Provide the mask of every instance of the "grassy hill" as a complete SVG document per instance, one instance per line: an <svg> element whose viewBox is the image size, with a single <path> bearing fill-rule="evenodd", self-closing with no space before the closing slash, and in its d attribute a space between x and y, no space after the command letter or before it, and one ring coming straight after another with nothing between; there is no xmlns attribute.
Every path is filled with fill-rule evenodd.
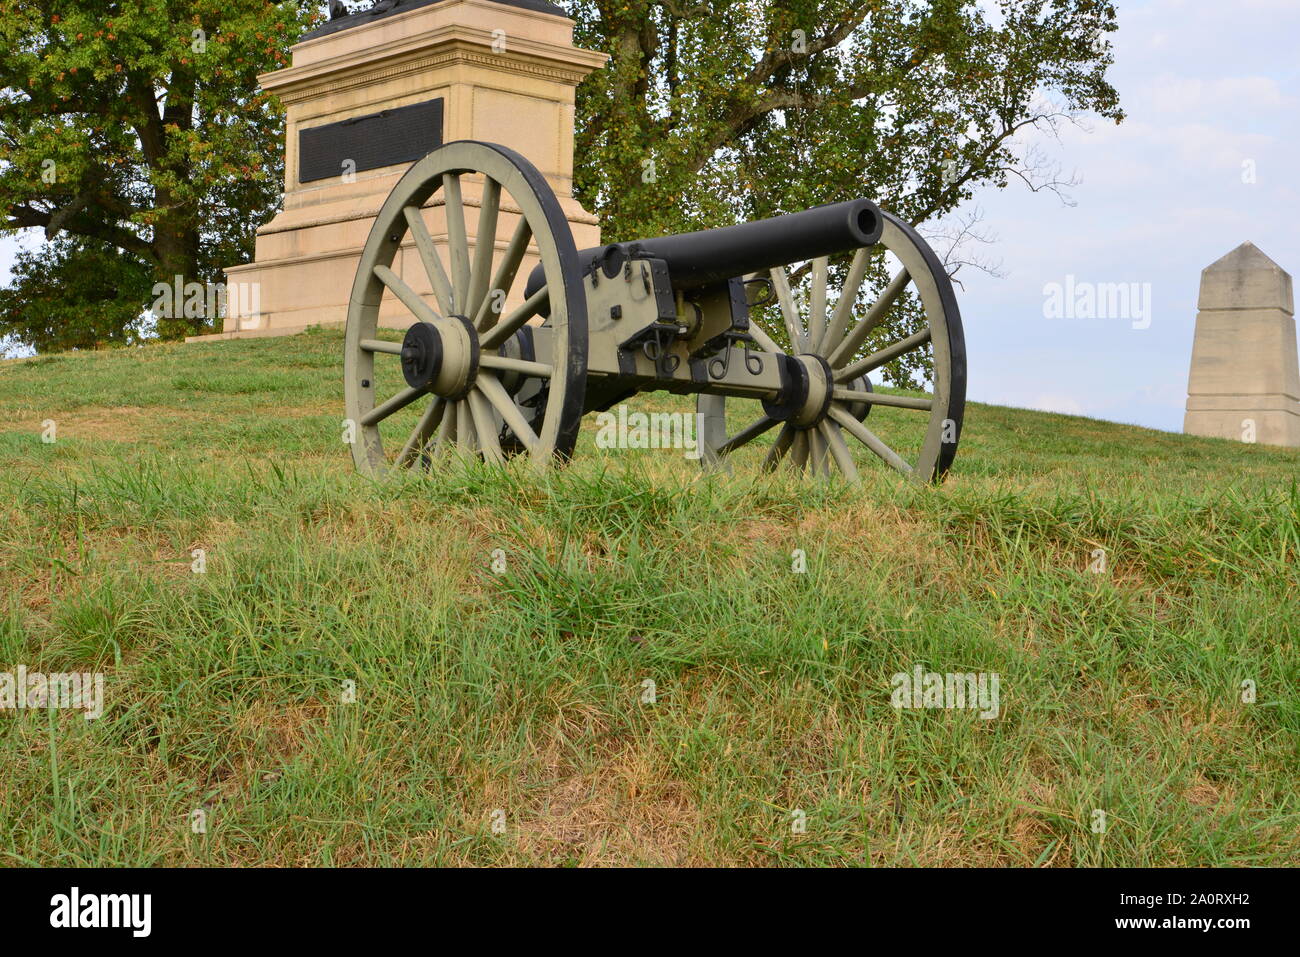
<svg viewBox="0 0 1300 957"><path fill-rule="evenodd" d="M1300 452L1164 434L1075 417L973 405L953 474L940 489L915 488L874 467L860 488L751 474L706 478L674 451L596 451L589 424L574 465L545 478L469 466L377 485L355 476L341 437L341 337L339 333L0 362L0 670L104 671L106 714L93 722L72 711L0 711L0 861L11 864L478 864L1195 865L1293 864L1300 856ZM891 675L923 670L999 674L1000 715L891 707ZM1088 571L1095 548L1107 551L1106 573ZM792 550L806 550L807 573L792 572ZM57 442L41 443L42 421L55 420ZM206 810L207 833L192 833L194 810ZM506 574L490 571L493 550L505 551ZM206 573L192 572L193 550L205 550ZM1255 682L1257 701L1242 702L1242 681Z"/></svg>

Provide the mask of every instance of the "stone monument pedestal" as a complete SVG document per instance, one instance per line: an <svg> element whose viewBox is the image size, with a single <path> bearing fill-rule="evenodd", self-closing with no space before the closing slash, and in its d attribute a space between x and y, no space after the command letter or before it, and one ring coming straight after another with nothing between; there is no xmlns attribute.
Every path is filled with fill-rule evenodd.
<svg viewBox="0 0 1300 957"><path fill-rule="evenodd" d="M223 332L198 339L290 334L312 325L343 324L360 252L377 213L391 189L413 161L443 143L465 138L498 143L516 150L537 166L557 195L579 248L600 244L598 222L572 198L574 89L585 75L604 64L606 56L573 46L573 23L559 8L538 0L407 0L399 4L332 20L293 46L291 66L259 77L263 88L278 95L287 108L284 210L257 231L254 263L226 268L227 285L241 292L226 298L243 310L228 309ZM393 266L418 293L432 293L409 236ZM434 241L445 249L446 228L440 191L425 205L425 219ZM498 249L504 249L513 226L505 216L496 236ZM479 186L467 178L462 188L470 207ZM390 318L409 324L409 315L394 301ZM535 259L528 258L519 272L526 277ZM476 230L469 220L471 255ZM521 300L518 291L507 302L507 308Z"/></svg>
<svg viewBox="0 0 1300 957"><path fill-rule="evenodd" d="M1285 446L1300 446L1300 374L1291 276L1248 241L1203 270L1189 380L1184 433Z"/></svg>

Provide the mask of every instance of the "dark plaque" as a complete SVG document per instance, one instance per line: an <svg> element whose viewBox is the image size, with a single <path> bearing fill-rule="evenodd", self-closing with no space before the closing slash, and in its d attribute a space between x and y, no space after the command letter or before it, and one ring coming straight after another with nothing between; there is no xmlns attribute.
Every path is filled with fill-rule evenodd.
<svg viewBox="0 0 1300 957"><path fill-rule="evenodd" d="M352 168L344 165L348 159L354 162L356 172L415 161L442 144L443 116L443 99L437 98L429 101L391 109L299 131L299 182L307 182L340 176Z"/></svg>

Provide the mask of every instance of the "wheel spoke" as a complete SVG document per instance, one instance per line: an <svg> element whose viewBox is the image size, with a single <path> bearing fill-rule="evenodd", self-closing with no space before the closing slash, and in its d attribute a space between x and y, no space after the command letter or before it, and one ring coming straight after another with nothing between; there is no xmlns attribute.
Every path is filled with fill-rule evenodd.
<svg viewBox="0 0 1300 957"><path fill-rule="evenodd" d="M469 292L470 268L462 192L459 174L448 172L443 174L443 187L453 285L453 313L465 314L466 298Z"/></svg>
<svg viewBox="0 0 1300 957"><path fill-rule="evenodd" d="M374 353L383 353L395 355L400 355L402 351L402 343L370 339L360 340L359 346L362 350Z"/></svg>
<svg viewBox="0 0 1300 957"><path fill-rule="evenodd" d="M795 430L787 424L783 424L782 428L762 464L762 471L771 472L780 462L789 450L795 435Z"/></svg>
<svg viewBox="0 0 1300 957"><path fill-rule="evenodd" d="M850 451L839 429L830 422L823 420L818 426L834 460L849 483L856 483L860 481L860 477Z"/></svg>
<svg viewBox="0 0 1300 957"><path fill-rule="evenodd" d="M546 308L549 302L549 288L544 286L537 290L524 302L499 323L486 332L481 339L480 346L482 352L494 350L519 329L523 324Z"/></svg>
<svg viewBox="0 0 1300 957"><path fill-rule="evenodd" d="M479 444L487 461L496 464L504 464L505 457L499 442L499 428L490 406L479 390L475 389L466 397L472 416Z"/></svg>
<svg viewBox="0 0 1300 957"><path fill-rule="evenodd" d="M553 367L548 364L503 356L493 353L480 353L479 363L480 367L506 371L516 372L529 376L550 379L553 373Z"/></svg>
<svg viewBox="0 0 1300 957"><path fill-rule="evenodd" d="M442 399L435 397L423 414L419 422L397 456L396 465L402 467L415 460L427 445L435 429L440 427L446 411L446 404Z"/></svg>
<svg viewBox="0 0 1300 957"><path fill-rule="evenodd" d="M828 257L817 257L812 264L812 283L806 348L811 349L822 340L825 332L825 316L826 312Z"/></svg>
<svg viewBox="0 0 1300 957"><path fill-rule="evenodd" d="M462 399L455 404L457 420L457 450L470 453L477 451L477 438L472 417L472 413L467 400Z"/></svg>
<svg viewBox="0 0 1300 957"><path fill-rule="evenodd" d="M790 451L790 464L797 471L802 471L807 463L809 448L807 430L795 430L795 434Z"/></svg>
<svg viewBox="0 0 1300 957"><path fill-rule="evenodd" d="M765 416L724 441L714 452L720 457L725 456L771 429L778 420Z"/></svg>
<svg viewBox="0 0 1300 957"><path fill-rule="evenodd" d="M809 452L809 459L811 474L815 477L820 477L827 474L825 441L819 429L814 428L808 430Z"/></svg>
<svg viewBox="0 0 1300 957"><path fill-rule="evenodd" d="M408 309L417 319L435 324L441 322L442 318L408 285L387 266L375 265L374 274Z"/></svg>
<svg viewBox="0 0 1300 957"><path fill-rule="evenodd" d="M427 394L427 387L413 388L408 387L373 409L361 419L360 424L364 426L372 426L410 404L423 395Z"/></svg>
<svg viewBox="0 0 1300 957"><path fill-rule="evenodd" d="M486 297L494 253L500 197L500 183L485 175L480 207L476 244L465 314L476 317Z"/></svg>
<svg viewBox="0 0 1300 957"><path fill-rule="evenodd" d="M854 417L836 404L831 404L827 414L849 432L861 441L874 453L892 467L906 475L911 475L913 470L906 462Z"/></svg>
<svg viewBox="0 0 1300 957"><path fill-rule="evenodd" d="M925 411L931 411L933 404L932 399L906 396L899 396L888 394L855 390L846 388L834 388L832 394L833 400L849 403L860 403Z"/></svg>
<svg viewBox="0 0 1300 957"><path fill-rule="evenodd" d="M863 247L856 252L850 266L849 273L843 286L829 325L820 343L816 343L814 349L817 353L825 356L843 337L870 259L870 247Z"/></svg>
<svg viewBox="0 0 1300 957"><path fill-rule="evenodd" d="M480 374L476 380L477 387L502 417L505 423L531 453L536 449L540 441L529 424L524 419L519 409L499 381L489 374Z"/></svg>
<svg viewBox="0 0 1300 957"><path fill-rule="evenodd" d="M444 402L444 413L440 422L434 446L435 454L443 454L455 441L456 416L453 409L449 407L448 403Z"/></svg>
<svg viewBox="0 0 1300 957"><path fill-rule="evenodd" d="M830 365L835 368L850 360L868 336L879 324L910 281L909 271L905 267L894 277L878 299L828 358Z"/></svg>
<svg viewBox="0 0 1300 957"><path fill-rule="evenodd" d="M839 382L849 381L870 372L894 359L923 345L931 340L931 330L928 326L923 330L840 369L834 373L834 381Z"/></svg>
<svg viewBox="0 0 1300 957"><path fill-rule="evenodd" d="M441 310L448 316L454 312L453 299L450 284L435 245L430 235L419 207L407 206L403 210L408 226Z"/></svg>
<svg viewBox="0 0 1300 957"><path fill-rule="evenodd" d="M804 351L806 347L805 339L801 330L801 324L784 268L776 265L770 271L773 287L777 295L779 306L784 320L792 354Z"/></svg>
<svg viewBox="0 0 1300 957"><path fill-rule="evenodd" d="M497 314L492 311L492 301L498 291L502 296L508 295L532 235L531 227L521 214L520 220L503 256L486 295L474 318L474 324L481 332L493 326Z"/></svg>
<svg viewBox="0 0 1300 957"><path fill-rule="evenodd" d="M785 354L785 351L755 322L751 321L748 327L748 332L751 337L763 350L778 355Z"/></svg>

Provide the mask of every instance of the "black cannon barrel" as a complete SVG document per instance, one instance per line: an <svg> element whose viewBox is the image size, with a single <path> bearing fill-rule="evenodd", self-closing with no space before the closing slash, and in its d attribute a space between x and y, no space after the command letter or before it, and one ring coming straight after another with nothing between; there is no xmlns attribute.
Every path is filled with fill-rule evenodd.
<svg viewBox="0 0 1300 957"><path fill-rule="evenodd" d="M877 205L866 198L812 208L805 211L734 226L640 240L580 250L579 261L584 275L596 259L602 260L609 275L613 276L624 260L637 255L665 260L674 288L689 289L712 285L734 277L873 244L880 239L884 219ZM539 266L530 276L528 287L530 293L544 281Z"/></svg>

